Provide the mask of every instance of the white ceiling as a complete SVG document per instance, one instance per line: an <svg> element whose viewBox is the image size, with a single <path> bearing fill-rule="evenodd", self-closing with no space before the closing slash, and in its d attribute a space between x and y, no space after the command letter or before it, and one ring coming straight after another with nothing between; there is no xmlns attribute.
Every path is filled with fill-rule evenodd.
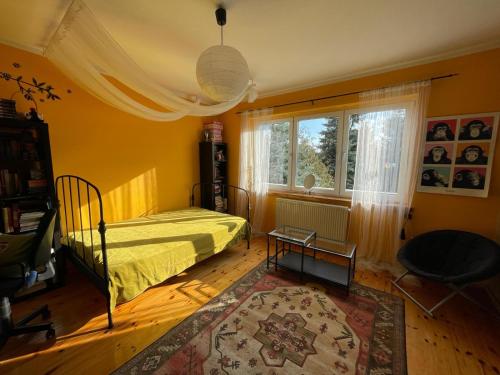
<svg viewBox="0 0 500 375"><path fill-rule="evenodd" d="M261 96L308 87L362 75L444 58L500 46L500 0L229 0L221 2L226 6L228 21L225 31L225 43L239 49L247 60ZM202 51L220 40L214 14L217 2L210 0L85 0L90 9L128 53L148 72L169 88L196 95L200 91L195 78L196 61ZM71 0L0 0L0 42L37 52L42 51L51 37Z"/></svg>

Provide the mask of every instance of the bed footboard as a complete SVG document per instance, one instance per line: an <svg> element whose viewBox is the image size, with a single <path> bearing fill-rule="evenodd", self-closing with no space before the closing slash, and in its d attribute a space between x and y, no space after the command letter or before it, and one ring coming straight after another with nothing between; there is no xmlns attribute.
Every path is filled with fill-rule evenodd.
<svg viewBox="0 0 500 375"><path fill-rule="evenodd" d="M250 222L250 197L248 191L242 188L233 185L225 184L218 182L207 182L205 183L197 183L192 186L191 197L191 207L194 207L197 203L200 207L216 211L226 213L242 217L247 220L248 225L251 227ZM250 249L250 237L251 229L247 233L247 249ZM200 193L197 200L196 192ZM220 197L218 202L216 197Z"/></svg>
<svg viewBox="0 0 500 375"><path fill-rule="evenodd" d="M63 175L56 178L56 187L57 205L62 246L67 249L69 257L80 271L87 275L90 279L104 295L106 299L108 320L108 328L112 328L113 324L110 299L108 265L106 246L106 227L103 217L103 208L101 194L98 188L88 181L80 177L72 175ZM102 273L98 272L96 261L96 252L102 252ZM90 254L85 250L83 244L89 244ZM100 236L95 236L92 230L97 230ZM79 252L77 238L82 245Z"/></svg>
<svg viewBox="0 0 500 375"><path fill-rule="evenodd" d="M106 225L104 220L102 199L100 191L95 185L80 177L72 175L62 175L56 178L56 190L58 215L61 238L61 246L65 248L71 260L82 273L86 274L106 298L108 322L108 328L112 328L113 324L109 286L108 260L106 238ZM228 213L245 218L250 226L250 201L248 192L244 189L231 185L216 183L198 183L192 186L191 207L197 203L195 192L199 191L199 202L201 207ZM215 198L216 194L224 198L222 211L219 200L216 205ZM247 248L250 248L250 228L247 232ZM99 254L102 258L102 264L97 260Z"/></svg>

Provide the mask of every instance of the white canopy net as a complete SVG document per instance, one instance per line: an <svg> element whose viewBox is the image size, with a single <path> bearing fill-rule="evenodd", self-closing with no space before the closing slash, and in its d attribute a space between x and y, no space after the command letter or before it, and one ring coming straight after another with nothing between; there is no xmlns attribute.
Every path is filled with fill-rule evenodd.
<svg viewBox="0 0 500 375"><path fill-rule="evenodd" d="M184 98L172 90L166 88L159 84L138 66L99 22L82 0L74 0L64 17L59 27L52 38L44 53L47 58L84 89L102 101L116 108L142 118L155 121L173 121L187 115L200 116L210 116L222 113L234 107L247 95L250 85L237 97L231 101L210 105L206 105ZM156 110L142 104L128 95L105 77L111 77L167 110L164 111Z"/></svg>

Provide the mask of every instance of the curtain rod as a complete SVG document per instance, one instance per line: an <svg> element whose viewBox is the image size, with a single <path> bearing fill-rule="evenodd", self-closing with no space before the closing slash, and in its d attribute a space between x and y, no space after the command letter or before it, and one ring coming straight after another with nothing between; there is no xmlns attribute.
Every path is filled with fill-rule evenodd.
<svg viewBox="0 0 500 375"><path fill-rule="evenodd" d="M355 91L344 93L328 96L292 102L254 109L245 110L236 112L236 114L240 114L249 111L276 108L293 105L307 103L311 103L313 106L315 102L324 100L346 96L354 95L369 91L381 89L385 89L399 86L403 84L409 84L423 82L427 80L433 81L443 79L454 77L460 75L457 73L453 73L445 75L433 77L429 79L425 79L406 82L400 84L381 87L372 89Z"/></svg>

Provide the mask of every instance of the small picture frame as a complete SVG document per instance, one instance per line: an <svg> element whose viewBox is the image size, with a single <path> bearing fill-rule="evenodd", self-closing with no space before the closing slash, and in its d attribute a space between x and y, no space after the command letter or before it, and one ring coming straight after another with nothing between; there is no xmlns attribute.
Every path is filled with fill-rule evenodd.
<svg viewBox="0 0 500 375"><path fill-rule="evenodd" d="M421 175L421 183L420 181L421 186L430 187L442 187L447 188L450 183L450 173L451 167L441 167L431 166L423 169Z"/></svg>
<svg viewBox="0 0 500 375"><path fill-rule="evenodd" d="M468 143L459 143L457 146L457 151L455 160L455 164L460 165L483 165L487 166L489 159L489 143L481 142L475 142L471 143L467 142Z"/></svg>
<svg viewBox="0 0 500 375"><path fill-rule="evenodd" d="M495 119L494 116L489 116L481 117L470 117L464 118L460 120L459 139L461 141L491 140L492 139L494 123Z"/></svg>
<svg viewBox="0 0 500 375"><path fill-rule="evenodd" d="M454 141L457 127L457 119L449 118L440 118L442 119L430 120L427 121L427 125L426 142L433 142Z"/></svg>
<svg viewBox="0 0 500 375"><path fill-rule="evenodd" d="M419 192L480 197L488 197L495 143L499 125L500 112L486 113L427 118L425 125L426 129L420 160L421 164L417 188Z"/></svg>
<svg viewBox="0 0 500 375"><path fill-rule="evenodd" d="M484 190L485 185L485 181L487 169L485 168L454 167L452 187L455 188L463 189Z"/></svg>
<svg viewBox="0 0 500 375"><path fill-rule="evenodd" d="M452 164L452 157L453 153L454 145L453 143L426 143L424 151L423 164Z"/></svg>

